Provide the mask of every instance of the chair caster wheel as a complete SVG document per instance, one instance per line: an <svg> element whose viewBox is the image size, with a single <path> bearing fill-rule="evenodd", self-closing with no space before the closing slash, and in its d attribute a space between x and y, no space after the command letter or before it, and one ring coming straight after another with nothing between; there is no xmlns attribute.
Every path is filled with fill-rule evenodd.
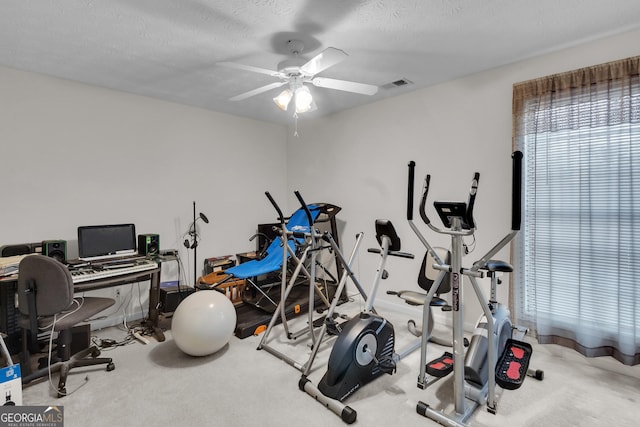
<svg viewBox="0 0 640 427"><path fill-rule="evenodd" d="M93 350L90 356L93 358L96 358L100 356L101 355L101 351L97 348Z"/></svg>
<svg viewBox="0 0 640 427"><path fill-rule="evenodd" d="M107 372L112 371L115 369L115 364L113 363L109 363L108 365L107 363L106 370Z"/></svg>
<svg viewBox="0 0 640 427"><path fill-rule="evenodd" d="M62 387L64 388L59 388L57 392L57 397L60 398L66 396L67 392L66 391L66 387Z"/></svg>

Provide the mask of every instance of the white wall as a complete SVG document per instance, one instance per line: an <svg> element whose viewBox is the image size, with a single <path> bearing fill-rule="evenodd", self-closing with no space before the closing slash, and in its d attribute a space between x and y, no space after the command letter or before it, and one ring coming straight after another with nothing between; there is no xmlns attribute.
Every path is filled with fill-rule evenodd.
<svg viewBox="0 0 640 427"><path fill-rule="evenodd" d="M256 223L274 221L275 213L263 194L266 189L282 194L286 184L284 153L286 146L286 128L279 126L10 69L0 67L0 174L2 205L0 216L0 245L55 239L69 240L69 257L77 256L77 226L84 225L135 223L137 233L159 233L162 249L178 248L186 268L193 270L193 250L188 251L181 245L192 218L192 202L196 200L197 210L206 214L211 222L207 225L197 221L202 238L198 251L198 268L202 268L203 258L251 250L256 246L247 240L255 231ZM192 273L188 273L188 283L192 282Z"/></svg>
<svg viewBox="0 0 640 427"><path fill-rule="evenodd" d="M639 54L637 44L640 35L637 31L534 58L313 121L299 120L299 139L283 127L0 67L0 130L2 199L0 245L60 238L70 241L70 256L76 255L76 226L105 223L134 222L139 233L160 233L162 248L179 248L186 267L192 268L191 252L181 246L192 217L192 202L213 221L208 225L198 224L203 238L197 254L199 267L204 257L235 253L253 248L247 240L259 222L272 222L275 214L263 194L268 189L288 213L297 205L292 190L300 190L308 202L326 201L343 207L340 217L343 248L349 251L356 233L363 230L367 234L356 268L364 286L373 278L376 258L365 250L375 244L373 225L376 218L392 219L403 241L404 249L417 254L417 260L391 259L388 268L392 276L382 286L394 289L416 288L415 281L423 248L406 223L406 176L409 159L417 162L417 184L426 172L432 174L432 199L465 200L473 171L482 173L475 217L479 225L477 250L464 261L470 264L507 232L509 222L512 84L520 81ZM472 325L480 311L472 305L466 321ZM380 297L392 303L398 301L381 293ZM447 245L446 239L435 239L434 244Z"/></svg>
<svg viewBox="0 0 640 427"><path fill-rule="evenodd" d="M373 277L377 257L366 252L366 248L375 246L374 222L376 218L389 218L397 228L405 250L418 254L417 260L391 259L389 265L390 278L381 285L386 289L417 289L416 277L424 250L406 222L407 165L410 160L416 160L416 198L421 191L422 179L426 173L432 174L430 199L466 201L470 182L475 170L481 174L475 217L478 224L477 249L463 260L466 266L479 258L506 234L510 226L512 120L512 85L517 82L640 54L638 44L640 32L636 31L541 56L379 102L314 121L298 120L300 138L288 134L288 183L290 192L298 188L306 195L307 201L327 201L343 207L340 217L345 223L343 240L345 249L349 250L356 232L364 231L368 237L360 253L358 268L361 281L368 286ZM466 315L467 328L473 324L481 312L475 303ZM432 243L448 246L448 241L435 236L424 228L424 232ZM378 296L388 302L398 302L397 298L384 295L384 289ZM509 250L502 250L500 258L509 259ZM503 286L501 294L504 302L507 286ZM470 286L466 296L473 298ZM422 224L416 214L416 223Z"/></svg>

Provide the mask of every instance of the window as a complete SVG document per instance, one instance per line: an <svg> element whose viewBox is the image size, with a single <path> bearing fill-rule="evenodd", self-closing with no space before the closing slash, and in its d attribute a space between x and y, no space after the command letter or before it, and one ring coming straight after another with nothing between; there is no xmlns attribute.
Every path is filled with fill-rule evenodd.
<svg viewBox="0 0 640 427"><path fill-rule="evenodd" d="M519 84L514 86L514 147L524 152L523 228L515 243L516 278L513 289L515 308L518 318L532 329L541 343L555 343L569 346L588 356L611 355L626 364L640 364L640 276L636 272L640 264L640 252L635 246L640 243L640 79L638 75L640 56Z"/></svg>

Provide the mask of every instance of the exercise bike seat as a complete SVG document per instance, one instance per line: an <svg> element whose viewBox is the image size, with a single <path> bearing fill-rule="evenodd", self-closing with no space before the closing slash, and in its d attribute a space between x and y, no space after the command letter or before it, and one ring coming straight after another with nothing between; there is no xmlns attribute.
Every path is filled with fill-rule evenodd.
<svg viewBox="0 0 640 427"><path fill-rule="evenodd" d="M485 266L481 268L490 272L513 272L513 266L509 263L505 261L497 260L488 260L485 265Z"/></svg>

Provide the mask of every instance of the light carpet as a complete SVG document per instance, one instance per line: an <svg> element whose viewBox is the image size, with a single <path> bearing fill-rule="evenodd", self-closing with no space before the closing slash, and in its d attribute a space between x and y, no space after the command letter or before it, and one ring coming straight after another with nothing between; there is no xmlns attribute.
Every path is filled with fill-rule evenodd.
<svg viewBox="0 0 640 427"><path fill-rule="evenodd" d="M116 370L107 373L103 367L71 371L67 386L69 392L81 387L70 395L59 399L46 381L24 388L23 399L24 405L63 405L66 427L135 426L336 426L345 425L338 417L298 388L299 371L263 350L256 351L262 335L241 340L233 337L223 349L211 356L193 357L182 353L174 343L168 330L166 342L152 341L146 345L136 342L102 352L114 359ZM610 358L586 359L576 352L553 345L534 345L531 367L545 370L544 382L529 377L519 390L501 392L497 415L490 414L482 406L470 419L471 426L637 426L640 422L640 366L627 367ZM350 397L346 403L358 412L356 426L423 426L436 424L416 413L416 404L420 400L440 409L448 409L452 400L452 377L447 377L422 390L415 387L418 374L419 354L418 350L399 362L395 375L386 375L365 386ZM307 339L286 340L280 326L274 329L269 344L297 360L306 361L310 351ZM395 325L398 347L409 344L414 338L405 328L408 317L400 312L378 310ZM316 384L324 372L331 347L330 340L322 346L310 377ZM121 340L127 333L114 327L97 332L100 337ZM447 349L434 344L429 347L429 358L439 356ZM305 327L304 317L295 319L295 328ZM434 331L443 337L449 332L443 326ZM52 380L57 385L57 375Z"/></svg>

